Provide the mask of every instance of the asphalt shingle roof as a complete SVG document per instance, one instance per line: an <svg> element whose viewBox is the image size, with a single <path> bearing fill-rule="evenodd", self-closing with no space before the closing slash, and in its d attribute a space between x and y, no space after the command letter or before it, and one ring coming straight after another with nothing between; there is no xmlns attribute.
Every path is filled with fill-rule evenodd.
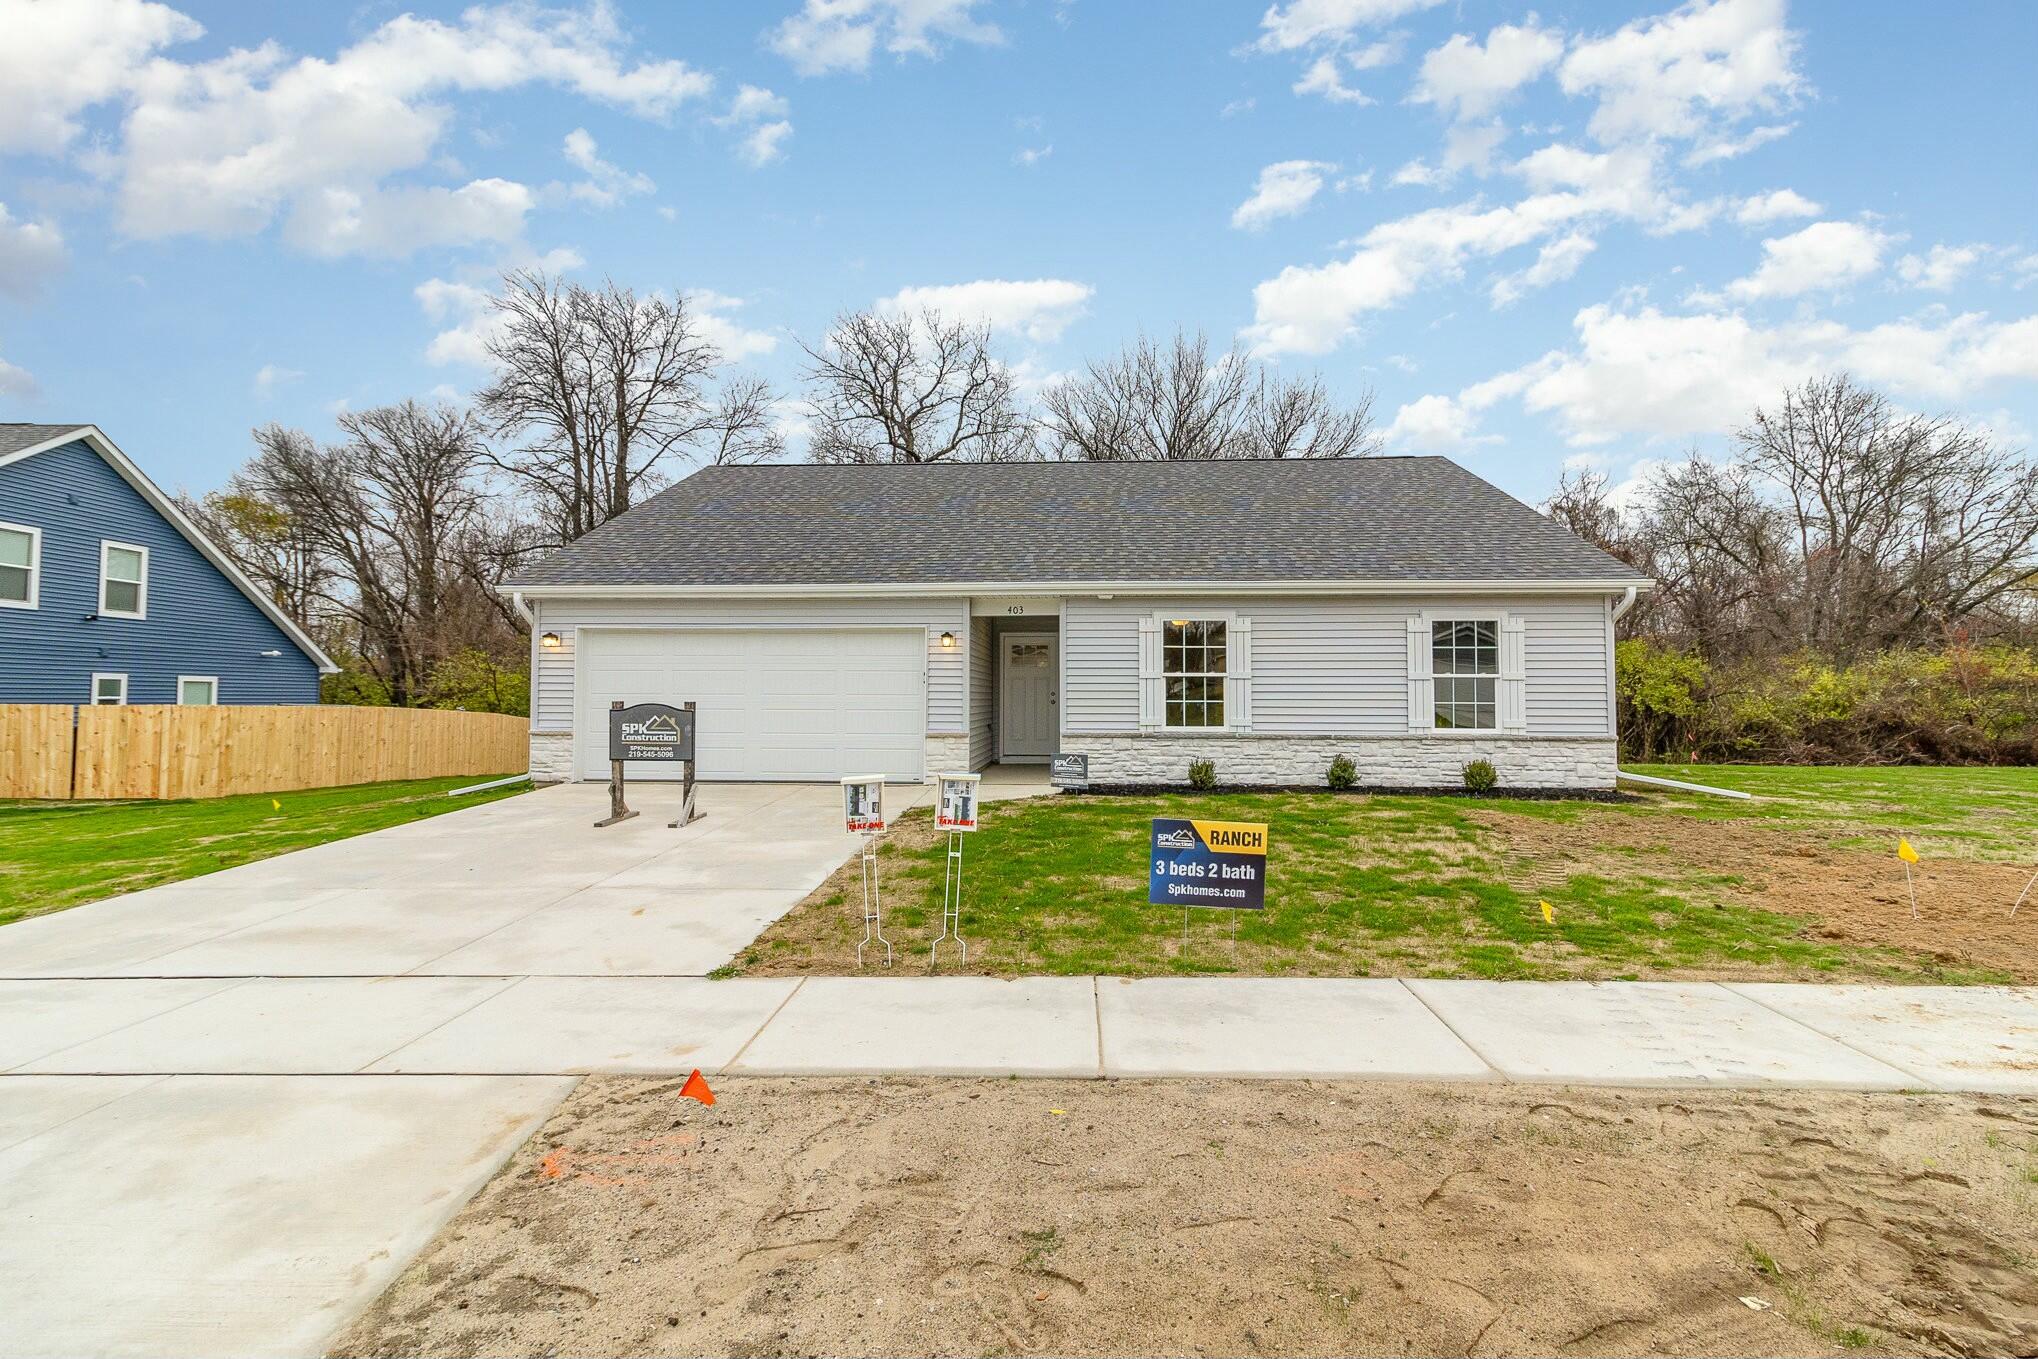
<svg viewBox="0 0 2038 1359"><path fill-rule="evenodd" d="M529 568L512 586L604 585L1009 584L1387 581L1643 582L1644 577L1453 462L1435 456L1348 460L714 467L703 469Z"/></svg>
<svg viewBox="0 0 2038 1359"><path fill-rule="evenodd" d="M36 445L69 432L83 428L82 424L40 424L0 422L0 456L4 456Z"/></svg>

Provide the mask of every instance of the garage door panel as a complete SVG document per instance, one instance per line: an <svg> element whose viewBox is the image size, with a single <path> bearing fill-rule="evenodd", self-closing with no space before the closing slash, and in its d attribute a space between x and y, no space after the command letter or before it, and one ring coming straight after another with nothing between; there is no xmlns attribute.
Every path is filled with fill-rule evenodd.
<svg viewBox="0 0 2038 1359"><path fill-rule="evenodd" d="M582 777L606 778L606 711L611 700L697 703L698 774L705 779L825 780L868 771L916 779L922 772L926 720L924 631L919 629L784 629L585 630L580 639L581 682L579 758ZM631 764L630 778L677 778L673 767Z"/></svg>

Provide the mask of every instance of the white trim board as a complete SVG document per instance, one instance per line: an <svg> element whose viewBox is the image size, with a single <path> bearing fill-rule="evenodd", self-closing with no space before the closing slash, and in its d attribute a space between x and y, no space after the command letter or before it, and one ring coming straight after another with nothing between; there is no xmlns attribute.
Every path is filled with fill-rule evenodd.
<svg viewBox="0 0 2038 1359"><path fill-rule="evenodd" d="M81 425L36 445L0 456L0 467L79 441L86 443L238 589L326 674L339 673L339 668L300 627L272 603L177 507L96 425Z"/></svg>
<svg viewBox="0 0 2038 1359"><path fill-rule="evenodd" d="M495 588L530 598L729 598L934 597L981 594L1026 595L1164 596L1363 595L1413 596L1462 595L1620 595L1632 586L1640 590L1653 588L1654 581L1643 584L1629 580L1548 581L1523 578L1462 580L1152 581L996 582L890 582L658 585L636 584L527 584L506 582Z"/></svg>

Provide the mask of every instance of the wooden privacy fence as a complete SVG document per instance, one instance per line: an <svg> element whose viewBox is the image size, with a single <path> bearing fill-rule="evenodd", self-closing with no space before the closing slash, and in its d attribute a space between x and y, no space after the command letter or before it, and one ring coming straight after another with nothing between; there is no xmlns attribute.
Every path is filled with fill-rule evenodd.
<svg viewBox="0 0 2038 1359"><path fill-rule="evenodd" d="M331 706L225 706L0 704L0 798L157 799L221 796L436 777L509 775L528 769L528 720L508 715L417 709Z"/></svg>

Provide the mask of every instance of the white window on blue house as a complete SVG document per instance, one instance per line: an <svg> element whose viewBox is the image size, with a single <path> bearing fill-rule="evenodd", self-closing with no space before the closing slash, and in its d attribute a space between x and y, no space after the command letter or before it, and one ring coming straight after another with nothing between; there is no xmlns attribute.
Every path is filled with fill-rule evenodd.
<svg viewBox="0 0 2038 1359"><path fill-rule="evenodd" d="M217 703L218 687L218 677L180 676L178 682L178 704L184 706L212 706Z"/></svg>
<svg viewBox="0 0 2038 1359"><path fill-rule="evenodd" d="M127 704L128 676L124 673L94 672L91 678L91 700L93 705L117 706Z"/></svg>
<svg viewBox="0 0 2038 1359"><path fill-rule="evenodd" d="M140 619L146 616L149 550L143 546L109 541L102 541L100 601L99 613L103 616Z"/></svg>
<svg viewBox="0 0 2038 1359"><path fill-rule="evenodd" d="M40 564L40 530L30 526L0 523L0 607L35 609L38 605Z"/></svg>

